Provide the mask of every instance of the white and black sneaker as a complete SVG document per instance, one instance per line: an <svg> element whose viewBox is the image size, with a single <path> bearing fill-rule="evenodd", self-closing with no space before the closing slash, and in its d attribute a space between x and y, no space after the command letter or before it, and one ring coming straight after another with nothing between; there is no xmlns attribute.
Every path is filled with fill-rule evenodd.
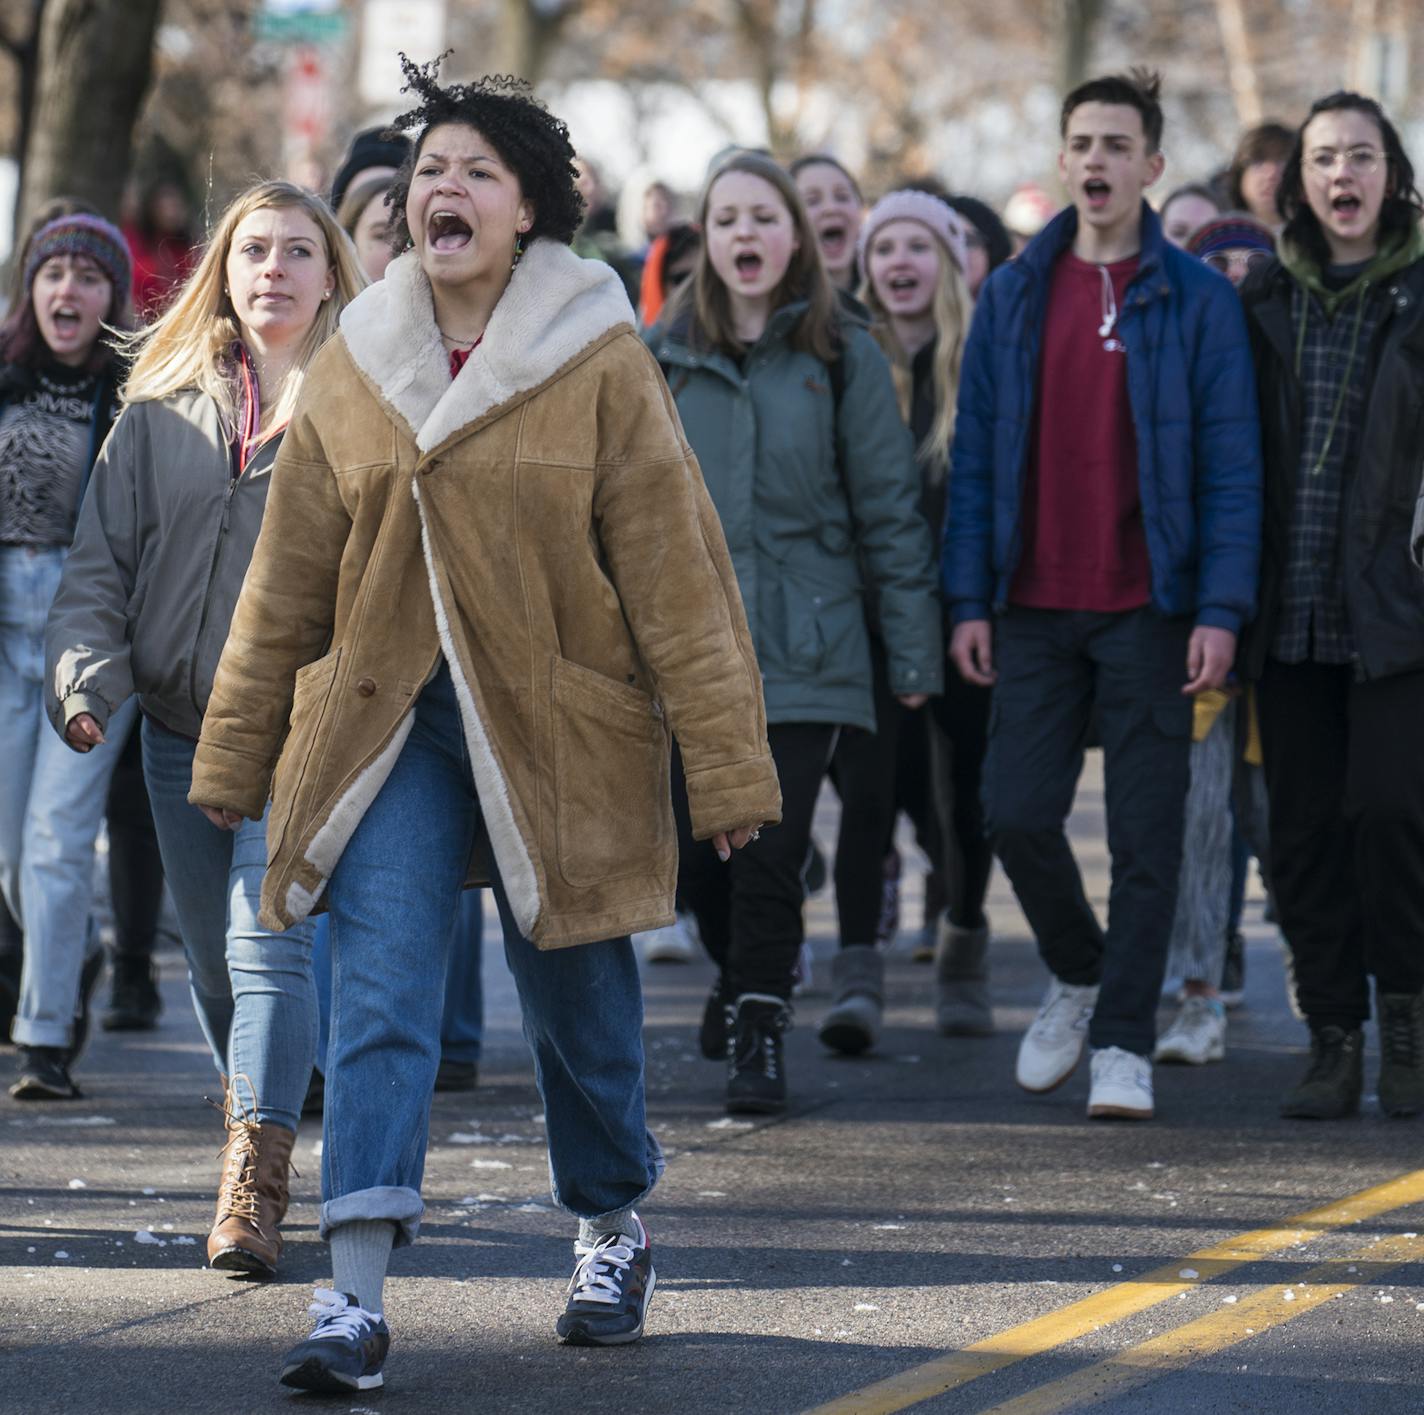
<svg viewBox="0 0 1424 1415"><path fill-rule="evenodd" d="M364 1310L353 1295L317 1288L308 1310L316 1322L311 1336L287 1353L280 1379L282 1384L304 1391L333 1393L380 1388L383 1384L382 1367L390 1346L389 1330L381 1315Z"/></svg>
<svg viewBox="0 0 1424 1415"><path fill-rule="evenodd" d="M637 1233L606 1235L593 1244L575 1242L576 1265L570 1282L566 1308L556 1325L557 1336L564 1344L601 1346L631 1343L641 1337L656 1283L649 1237L640 1219L633 1215Z"/></svg>

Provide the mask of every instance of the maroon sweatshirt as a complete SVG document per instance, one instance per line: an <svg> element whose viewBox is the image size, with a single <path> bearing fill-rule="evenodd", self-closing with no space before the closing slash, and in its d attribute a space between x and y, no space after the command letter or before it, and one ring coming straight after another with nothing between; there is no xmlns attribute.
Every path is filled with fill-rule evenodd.
<svg viewBox="0 0 1424 1415"><path fill-rule="evenodd" d="M1119 328L1125 292L1139 265L1136 257L1103 267L1083 261L1068 250L1054 268L1043 331L1035 415L1021 516L1022 554L1008 593L1011 604L1046 609L1121 612L1150 603L1150 572L1140 499L1136 440L1127 385L1127 359ZM1111 282L1111 297L1104 288L1103 270Z"/></svg>

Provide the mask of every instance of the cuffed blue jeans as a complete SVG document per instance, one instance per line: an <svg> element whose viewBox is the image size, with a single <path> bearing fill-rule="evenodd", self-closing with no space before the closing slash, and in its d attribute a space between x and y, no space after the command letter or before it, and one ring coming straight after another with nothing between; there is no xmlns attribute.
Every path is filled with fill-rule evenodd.
<svg viewBox="0 0 1424 1415"><path fill-rule="evenodd" d="M260 1124L275 1123L295 1132L316 1054L317 1014L311 959L312 922L306 921L283 932L271 932L257 921L261 887L267 864L266 823L244 820L235 832L218 829L188 802L196 743L145 719L142 725L144 770L163 864L183 940L195 1010L218 1072L233 1078L236 1106L255 1109Z"/></svg>
<svg viewBox="0 0 1424 1415"><path fill-rule="evenodd" d="M350 840L328 884L333 990L324 1122L322 1236L348 1222L380 1219L397 1224L397 1244L414 1241L424 1208L420 1195L434 1081L438 1067L447 958L461 889L482 821L451 677L443 665L417 701L414 727L390 775ZM553 1197L560 1207L581 1218L600 1218L636 1204L652 1189L663 1169L662 1151L646 1127L641 989L634 952L628 937L541 952L519 932L500 881L492 882L545 1114Z"/></svg>
<svg viewBox="0 0 1424 1415"><path fill-rule="evenodd" d="M66 1048L71 1045L86 952L97 945L91 926L94 848L110 781L138 708L133 700L120 706L106 727L106 743L85 754L74 751L54 732L45 713L44 628L66 556L63 549L0 545L0 894L24 933L24 959L19 1000L11 1035L21 1045Z"/></svg>

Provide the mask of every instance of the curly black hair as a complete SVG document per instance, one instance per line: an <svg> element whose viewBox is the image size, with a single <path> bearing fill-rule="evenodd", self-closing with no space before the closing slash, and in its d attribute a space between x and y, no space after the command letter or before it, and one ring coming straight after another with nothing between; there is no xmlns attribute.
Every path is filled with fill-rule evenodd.
<svg viewBox="0 0 1424 1415"><path fill-rule="evenodd" d="M418 104L392 121L390 134L416 133L410 152L391 185L389 199L392 247L401 252L411 243L405 211L411 180L427 134L436 126L453 123L473 127L493 146L501 160L514 173L535 214L529 237L548 237L569 245L584 219L584 202L575 185L574 153L567 128L534 97L529 82L505 75L486 76L469 84L439 85L438 70L451 51L421 66L402 53L398 56L406 79L401 91L415 95Z"/></svg>

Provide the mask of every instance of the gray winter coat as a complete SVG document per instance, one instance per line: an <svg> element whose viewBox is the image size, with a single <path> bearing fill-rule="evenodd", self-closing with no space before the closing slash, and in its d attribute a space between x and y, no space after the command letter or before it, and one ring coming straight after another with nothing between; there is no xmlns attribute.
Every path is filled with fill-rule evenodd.
<svg viewBox="0 0 1424 1415"><path fill-rule="evenodd" d="M104 728L110 715L135 691L144 712L174 732L197 739L214 677L263 517L271 471L281 439L275 436L262 445L236 480L232 453L213 399L195 390L126 407L103 446L81 509L76 534L45 629L50 718L60 734L75 715L87 711Z"/></svg>

